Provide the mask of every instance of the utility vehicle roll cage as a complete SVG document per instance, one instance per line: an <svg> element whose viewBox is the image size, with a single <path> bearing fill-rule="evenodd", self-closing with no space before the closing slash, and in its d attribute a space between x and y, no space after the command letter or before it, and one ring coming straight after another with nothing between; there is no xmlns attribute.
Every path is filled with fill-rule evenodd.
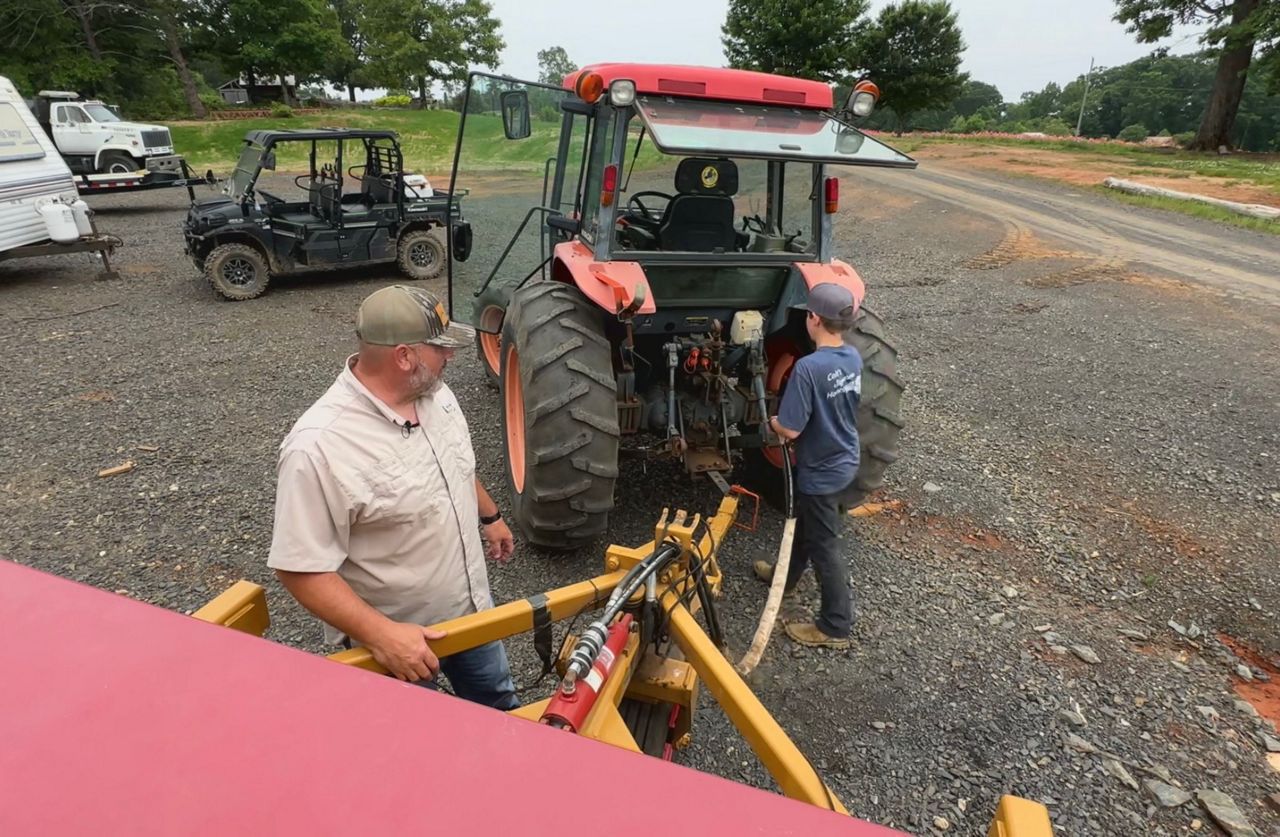
<svg viewBox="0 0 1280 837"><path fill-rule="evenodd" d="M280 200L256 185L263 170L276 170L276 146L288 143L310 143L309 173L295 178L295 185L310 194L312 203L337 206L345 204L396 204L402 216L406 207L403 155L395 131L340 129L335 128L300 131L278 130L250 131L245 137L243 150L226 188L227 194L239 200L252 200L256 195L270 200ZM318 144L333 141L336 150L333 162L319 165ZM363 162L344 167L346 151L357 144ZM347 178L359 181L361 190L343 195ZM341 225L342 213L331 213L334 224ZM309 185L298 182L309 178ZM424 200L431 195L417 195Z"/></svg>

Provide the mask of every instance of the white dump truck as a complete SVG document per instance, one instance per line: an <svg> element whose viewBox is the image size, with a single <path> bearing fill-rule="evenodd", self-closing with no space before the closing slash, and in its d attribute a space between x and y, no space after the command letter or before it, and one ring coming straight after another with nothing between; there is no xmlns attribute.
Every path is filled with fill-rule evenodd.
<svg viewBox="0 0 1280 837"><path fill-rule="evenodd" d="M175 153L170 131L166 127L123 120L117 112L101 101L81 99L75 92L43 90L37 94L33 107L40 125L52 139L69 167L77 174L127 174L141 171L182 174L182 158Z"/></svg>

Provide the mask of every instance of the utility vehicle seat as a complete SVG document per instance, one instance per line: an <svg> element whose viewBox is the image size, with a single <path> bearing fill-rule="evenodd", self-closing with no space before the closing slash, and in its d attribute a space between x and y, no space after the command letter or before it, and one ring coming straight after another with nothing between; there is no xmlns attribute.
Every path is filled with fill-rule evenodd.
<svg viewBox="0 0 1280 837"><path fill-rule="evenodd" d="M660 250L695 252L734 251L738 240L735 225L735 209L732 197L738 191L738 171L735 163L729 159L689 157L678 163L675 179L676 194L665 208L658 232Z"/></svg>

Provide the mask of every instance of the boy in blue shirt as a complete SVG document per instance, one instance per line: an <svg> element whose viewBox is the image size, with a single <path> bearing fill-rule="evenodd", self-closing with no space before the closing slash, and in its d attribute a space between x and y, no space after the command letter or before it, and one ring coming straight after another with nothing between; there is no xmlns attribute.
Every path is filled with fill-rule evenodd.
<svg viewBox="0 0 1280 837"><path fill-rule="evenodd" d="M860 450L857 429L857 414L861 390L862 359L854 347L845 344L843 333L854 324L854 300L850 290L833 283L819 283L810 290L805 326L817 349L795 362L777 415L769 419L770 430L793 444L795 451L794 509L797 526L784 590L792 592L807 566L812 565L821 590L820 610L812 622L785 624L786 633L794 642L813 647L847 648L854 618L848 563L841 550L842 500L857 474ZM773 564L758 560L753 569L762 580L772 580Z"/></svg>

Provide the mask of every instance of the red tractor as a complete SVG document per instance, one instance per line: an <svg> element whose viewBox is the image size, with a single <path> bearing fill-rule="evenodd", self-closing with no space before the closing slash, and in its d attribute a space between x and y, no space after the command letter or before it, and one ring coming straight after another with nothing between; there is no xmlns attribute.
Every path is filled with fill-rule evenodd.
<svg viewBox="0 0 1280 837"><path fill-rule="evenodd" d="M861 304L865 288L854 268L836 257L832 225L841 200L834 166L915 167L915 161L853 127L874 105L878 92L869 81L860 81L837 111L831 87L823 83L739 70L603 63L576 71L560 88L481 74L469 78L453 171L454 189L468 188L475 242L466 265L451 259L450 304L471 294L481 360L500 390L512 515L531 542L552 549L570 549L603 534L614 503L620 450L627 438L656 433L656 441L627 443L682 459L690 474L718 476L738 465L780 469L779 449L764 445L761 421L774 411L795 359L812 350L798 306L815 283L836 282L850 288L860 309L847 338L862 354L865 366L859 425L863 455L852 502L881 485L885 470L897 457L902 387L881 319ZM528 211L512 213L523 197Z"/></svg>

